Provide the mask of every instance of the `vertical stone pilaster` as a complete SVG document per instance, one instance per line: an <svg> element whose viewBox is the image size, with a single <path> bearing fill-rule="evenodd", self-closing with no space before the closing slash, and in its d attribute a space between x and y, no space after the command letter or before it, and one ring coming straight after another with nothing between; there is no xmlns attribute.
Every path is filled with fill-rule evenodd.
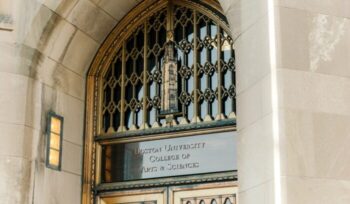
<svg viewBox="0 0 350 204"><path fill-rule="evenodd" d="M350 152L346 146L350 141L350 130L348 126L350 119L350 79L350 57L350 39L349 2L345 0L338 0L331 3L327 1L294 1L290 0L264 1L241 0L231 1L221 0L235 37L237 74L237 113L239 137L238 150L239 190L240 204L271 203L296 203L300 204L319 203L335 203L344 204L350 202L350 159Z"/></svg>
<svg viewBox="0 0 350 204"><path fill-rule="evenodd" d="M350 203L350 152L348 146L350 142L350 130L349 126L350 118L350 68L350 52L349 48L350 42L350 2L346 0L329 1L315 1L311 0L306 2L286 0L278 0L276 8L278 19L276 23L277 61L277 72L279 104L281 152L280 156L281 160L282 203L296 203L300 204L319 203L332 203L343 204Z"/></svg>
<svg viewBox="0 0 350 204"><path fill-rule="evenodd" d="M239 199L240 204L279 204L275 198L278 192L276 185L276 174L279 168L275 168L276 164L276 158L275 145L279 146L276 136L274 118L276 115L276 104L273 100L273 94L276 87L274 82L276 73L275 64L272 60L275 57L271 47L275 43L271 43L271 20L269 17L269 0L256 1L252 0L238 0L234 1L226 0L221 0L221 4L224 8L232 32L235 37L237 90L237 105L238 149L238 165Z"/></svg>

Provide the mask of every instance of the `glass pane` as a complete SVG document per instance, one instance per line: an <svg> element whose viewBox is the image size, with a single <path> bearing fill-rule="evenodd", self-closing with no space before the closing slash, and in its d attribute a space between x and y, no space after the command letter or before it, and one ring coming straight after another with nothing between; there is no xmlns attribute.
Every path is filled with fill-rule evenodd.
<svg viewBox="0 0 350 204"><path fill-rule="evenodd" d="M200 60L199 61L202 66L204 65L207 60L207 49L205 48L202 49L198 52L200 52L199 57Z"/></svg>
<svg viewBox="0 0 350 204"><path fill-rule="evenodd" d="M216 48L214 47L213 48L210 52L211 58L211 62L212 64L216 64L217 60L217 52L218 52ZM213 46L216 46L214 43L213 42Z"/></svg>
<svg viewBox="0 0 350 204"><path fill-rule="evenodd" d="M223 203L226 204L232 204L232 203L229 198L226 198L225 202Z"/></svg>
<svg viewBox="0 0 350 204"><path fill-rule="evenodd" d="M218 85L218 79L217 74L218 73L214 72L212 77L211 78L211 87L214 91Z"/></svg>
<svg viewBox="0 0 350 204"><path fill-rule="evenodd" d="M133 88L132 84L129 83L126 87L125 94L125 98L129 103L131 99L132 99L133 95Z"/></svg>
<svg viewBox="0 0 350 204"><path fill-rule="evenodd" d="M141 76L142 71L143 73L144 62L143 58L140 56L139 56L136 61L136 74L139 76Z"/></svg>
<svg viewBox="0 0 350 204"><path fill-rule="evenodd" d="M110 115L108 111L106 111L103 116L103 126L104 132L107 132L110 125Z"/></svg>
<svg viewBox="0 0 350 204"><path fill-rule="evenodd" d="M162 45L166 42L166 29L162 26L159 32L158 31L159 35L159 44Z"/></svg>
<svg viewBox="0 0 350 204"><path fill-rule="evenodd" d="M199 24L198 25L199 35L200 39L201 39L203 40L207 34L207 27L205 22L203 21L205 20L200 20Z"/></svg>
<svg viewBox="0 0 350 204"><path fill-rule="evenodd" d="M193 86L194 82L193 77L190 77L187 81L187 92L192 92L194 88Z"/></svg>
<svg viewBox="0 0 350 204"><path fill-rule="evenodd" d="M207 114L208 109L207 106L208 108L207 103L206 101L203 101L200 107L200 118L203 119L204 119Z"/></svg>
<svg viewBox="0 0 350 204"><path fill-rule="evenodd" d="M137 116L136 120L137 124L136 123L137 127L140 127L142 125L143 121L143 110L142 109L140 110L136 113L136 118Z"/></svg>
<svg viewBox="0 0 350 204"><path fill-rule="evenodd" d="M229 99L228 97L225 103L225 115L228 116L232 111L233 113L232 104L232 98L229 97Z"/></svg>
<svg viewBox="0 0 350 204"><path fill-rule="evenodd" d="M126 48L128 52L131 52L134 47L134 39L132 36L132 39L131 37L127 43Z"/></svg>
<svg viewBox="0 0 350 204"><path fill-rule="evenodd" d="M149 116L149 125L152 126L156 121L156 110L157 109L153 108L149 111L148 118Z"/></svg>
<svg viewBox="0 0 350 204"><path fill-rule="evenodd" d="M187 54L187 65L188 67L192 67L194 63L192 62L194 61L193 50L189 50L191 51Z"/></svg>
<svg viewBox="0 0 350 204"><path fill-rule="evenodd" d="M175 29L174 33L175 35L175 40L178 42L182 40L183 38L183 27L180 25L178 25Z"/></svg>
<svg viewBox="0 0 350 204"><path fill-rule="evenodd" d="M218 116L218 101L215 99L212 104L212 115L214 118L217 114Z"/></svg>
<svg viewBox="0 0 350 204"><path fill-rule="evenodd" d="M141 101L143 97L144 92L143 91L144 86L143 85L140 81L136 86L135 88L136 90L135 89L136 93L135 93L139 102L140 101Z"/></svg>
<svg viewBox="0 0 350 204"><path fill-rule="evenodd" d="M129 108L128 108L125 113L125 124L127 128L130 128L131 127L133 123L132 122L132 113Z"/></svg>
<svg viewBox="0 0 350 204"><path fill-rule="evenodd" d="M51 132L53 132L59 134L61 133L61 120L59 118L55 117L51 117Z"/></svg>
<svg viewBox="0 0 350 204"><path fill-rule="evenodd" d="M56 133L51 133L50 136L50 148L53 148L57 150L60 150L60 135L54 134Z"/></svg>
<svg viewBox="0 0 350 204"><path fill-rule="evenodd" d="M156 89L157 91L156 83L152 82L151 81L150 88L150 93L149 91L150 95L150 98L153 99L156 95Z"/></svg>
<svg viewBox="0 0 350 204"><path fill-rule="evenodd" d="M216 25L212 22L210 22L210 29L211 37L214 39L217 33L217 29L218 30Z"/></svg>
<svg viewBox="0 0 350 204"><path fill-rule="evenodd" d="M107 106L108 106L109 103L111 99L111 87L110 89L109 85L107 85L104 91L104 105Z"/></svg>
<svg viewBox="0 0 350 204"><path fill-rule="evenodd" d="M192 120L194 113L194 107L193 103L190 103L188 107L187 112L188 112L187 115L188 116L187 119Z"/></svg>
<svg viewBox="0 0 350 204"><path fill-rule="evenodd" d="M207 78L204 74L200 79L200 89L203 93L207 87L207 79L205 78Z"/></svg>
<svg viewBox="0 0 350 204"><path fill-rule="evenodd" d="M119 79L122 73L122 63L120 59L118 59L115 64L115 66L114 75L116 79Z"/></svg>
<svg viewBox="0 0 350 204"><path fill-rule="evenodd" d="M121 112L117 111L113 114L113 126L115 131L117 131L120 125L120 113Z"/></svg>
<svg viewBox="0 0 350 204"><path fill-rule="evenodd" d="M156 31L152 28L149 33L149 37L148 38L149 42L148 42L152 49L154 44L155 46L156 42Z"/></svg>
<svg viewBox="0 0 350 204"><path fill-rule="evenodd" d="M156 65L155 58L153 54L151 54L148 58L148 68L149 74L150 74L155 71L156 67Z"/></svg>
<svg viewBox="0 0 350 204"><path fill-rule="evenodd" d="M136 37L136 49L137 47L140 51L141 50L144 44L144 34L142 30L143 30L143 27L141 27L139 32L137 36Z"/></svg>
<svg viewBox="0 0 350 204"><path fill-rule="evenodd" d="M214 135L206 135L183 137L177 138L138 142L113 144L102 147L102 183L137 180L142 179L157 178L173 176L188 175L204 173L221 172L228 171L236 169L235 152L236 141L232 134L224 133L217 133ZM112 153L107 157L109 147ZM106 180L106 175L110 175L110 179Z"/></svg>
<svg viewBox="0 0 350 204"><path fill-rule="evenodd" d="M59 164L59 151L52 149L50 149L49 152L49 164L53 166L57 166L58 168Z"/></svg>
<svg viewBox="0 0 350 204"><path fill-rule="evenodd" d="M231 72L229 71L228 70L224 76L224 84L225 88L227 88L228 89L232 83Z"/></svg>
<svg viewBox="0 0 350 204"><path fill-rule="evenodd" d="M133 72L133 61L130 57L128 61L127 59L126 66L126 71L125 69L126 73L126 75L129 79L130 78Z"/></svg>
<svg viewBox="0 0 350 204"><path fill-rule="evenodd" d="M189 41L187 42L192 42L193 38L193 34L194 28L192 23L191 22L187 24L185 31L187 40Z"/></svg>

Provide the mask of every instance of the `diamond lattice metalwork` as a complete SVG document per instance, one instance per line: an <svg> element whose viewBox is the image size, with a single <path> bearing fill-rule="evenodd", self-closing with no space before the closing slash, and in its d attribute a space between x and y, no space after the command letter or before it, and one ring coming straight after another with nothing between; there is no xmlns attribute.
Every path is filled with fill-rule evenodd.
<svg viewBox="0 0 350 204"><path fill-rule="evenodd" d="M149 17L124 39L121 48L117 52L113 60L114 66L110 66L111 70L107 70L103 80L103 99L102 104L103 116L102 132L111 131L111 126L114 131L137 130L144 128L160 128L164 122L164 118L159 117L161 108L163 76L163 60L167 41L173 40L175 45L174 51L177 56L175 63L176 67L177 96L179 107L179 115L174 118L177 124L183 124L178 120L197 122L204 121L203 111L207 117L223 119L228 117L235 108L235 57L233 47L233 39L221 26L221 22L215 21L197 10L183 6L174 5L163 9ZM218 115L225 115L222 117L215 117ZM167 15L174 14L171 18ZM167 11L172 8L172 12ZM170 18L174 22L169 22Z"/></svg>

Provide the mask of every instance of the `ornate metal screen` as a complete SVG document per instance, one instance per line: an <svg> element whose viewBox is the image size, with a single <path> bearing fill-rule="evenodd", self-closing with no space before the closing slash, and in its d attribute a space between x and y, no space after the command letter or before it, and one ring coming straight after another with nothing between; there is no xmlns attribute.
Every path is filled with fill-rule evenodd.
<svg viewBox="0 0 350 204"><path fill-rule="evenodd" d="M193 126L198 128L235 123L235 56L232 39L226 30L217 22L195 9L180 5L170 5L151 16L135 29L123 43L116 55L110 67L103 78L103 92L101 113L102 117L100 134L115 134L133 131L140 132L147 130L159 130L167 126L179 130ZM176 62L177 70L176 76L177 92L176 99L179 112L172 114L170 122L165 115L160 114L162 105L162 90L164 80L162 67L163 67L166 45L169 40L173 41L175 45Z"/></svg>
<svg viewBox="0 0 350 204"><path fill-rule="evenodd" d="M237 204L236 198L236 194L231 194L229 195L220 195L201 197L195 197L185 198L181 199L181 203L184 204Z"/></svg>

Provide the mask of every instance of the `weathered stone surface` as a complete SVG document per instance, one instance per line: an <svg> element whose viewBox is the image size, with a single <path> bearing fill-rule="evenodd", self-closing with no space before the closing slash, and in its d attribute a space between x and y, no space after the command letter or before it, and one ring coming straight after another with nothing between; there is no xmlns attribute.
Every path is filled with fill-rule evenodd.
<svg viewBox="0 0 350 204"><path fill-rule="evenodd" d="M321 178L293 177L288 177L282 178L282 184L285 188L282 194L282 199L283 203L296 203L300 204L321 203L329 203L346 204L350 202L350 184L349 180L333 180Z"/></svg>
<svg viewBox="0 0 350 204"><path fill-rule="evenodd" d="M24 204L29 203L29 193L28 189L30 188L30 181L31 162L26 159L19 157L4 156L0 156L0 176L1 180L0 185L0 199L3 204Z"/></svg>
<svg viewBox="0 0 350 204"><path fill-rule="evenodd" d="M60 94L60 102L61 100L60 112L62 112L65 117L65 122L66 124L64 129L65 139L70 142L79 146L83 146L84 114L84 101L78 99L74 97L64 94Z"/></svg>
<svg viewBox="0 0 350 204"><path fill-rule="evenodd" d="M72 10L79 0L36 0L40 2L64 18L66 18Z"/></svg>
<svg viewBox="0 0 350 204"><path fill-rule="evenodd" d="M349 18L350 16L350 2L346 0L331 0L333 1L325 0L310 0L306 1L302 0L277 0L276 3L277 5L290 8L294 8L302 10L306 10L311 12L314 13L319 13L334 16Z"/></svg>
<svg viewBox="0 0 350 204"><path fill-rule="evenodd" d="M76 174L77 175L82 175L82 150L82 146L74 144L70 142L64 140L62 145L63 149L62 158L62 169L65 171Z"/></svg>
<svg viewBox="0 0 350 204"><path fill-rule="evenodd" d="M7 123L21 124L25 124L26 101L28 89L28 77L14 74L0 72L0 97L0 113L0 122Z"/></svg>
<svg viewBox="0 0 350 204"><path fill-rule="evenodd" d="M322 73L346 77L350 77L350 69L347 68L350 66L350 59L346 56L350 56L350 20L346 18L342 18L320 14L316 14L303 10L288 8L280 8L279 13L280 15L278 23L280 27L278 35L278 64L279 68L283 68ZM297 32L294 30L300 30Z"/></svg>
<svg viewBox="0 0 350 204"><path fill-rule="evenodd" d="M274 175L273 162L273 138L271 137L272 133L272 115L270 114L266 116L255 122L248 127L239 131L239 137L237 145L238 151L238 165L240 170L237 177L245 179L240 180L240 186L239 191L242 192L246 191L252 188L263 184L273 179ZM254 148L254 151L250 150Z"/></svg>
<svg viewBox="0 0 350 204"><path fill-rule="evenodd" d="M350 93L349 89L350 85L350 79L341 77L331 76L323 74L292 70L284 69L279 71L278 72L278 77L279 91L278 93L280 105L279 106L283 108L289 108L297 110L302 110L308 112L314 112L336 114L350 116Z"/></svg>
<svg viewBox="0 0 350 204"><path fill-rule="evenodd" d="M269 181L257 186L255 186L247 191L241 192L239 192L239 203L248 204L257 204L255 203L264 204L273 204L274 202L274 185L273 180L271 180Z"/></svg>
<svg viewBox="0 0 350 204"><path fill-rule="evenodd" d="M350 126L348 125L350 121L350 116L341 115L328 113L312 112L293 109L283 109L280 114L281 122L281 126L282 158L282 174L285 176L295 176L342 180L350 180L350 153L348 150L348 145L350 142Z"/></svg>
<svg viewBox="0 0 350 204"><path fill-rule="evenodd" d="M42 204L71 203L80 203L81 193L81 178L80 176L63 171L57 171L46 168L45 164L41 163L37 165L37 170L35 175L36 181L36 186L34 190L34 203Z"/></svg>
<svg viewBox="0 0 350 204"><path fill-rule="evenodd" d="M56 69L56 70L54 74L55 86L56 84L55 89L56 89L63 92L80 99L83 100L85 91L84 89L85 85L84 79L81 76L61 65Z"/></svg>
<svg viewBox="0 0 350 204"><path fill-rule="evenodd" d="M37 48L40 50L46 40L46 37L51 31L55 26L58 16L51 10L44 6L40 6L35 16L33 16L32 21L31 20L32 25L28 30L28 34L24 39L24 44L32 48Z"/></svg>
<svg viewBox="0 0 350 204"><path fill-rule="evenodd" d="M237 119L239 116L240 121L237 127L239 131L242 129L248 128L254 123L265 117L266 115L270 114L272 110L272 106L271 95L271 75L267 75L262 79L258 81L253 85L241 93L237 97L237 102L239 109L237 112Z"/></svg>
<svg viewBox="0 0 350 204"><path fill-rule="evenodd" d="M269 33L267 28L268 22L266 17L255 24L241 36L236 40L235 44L235 48L237 56L236 61L236 75L240 80L236 82L237 89L237 93L239 94L255 84L255 83L271 73L270 66L270 52L268 40ZM255 68L259 66L259 69Z"/></svg>
<svg viewBox="0 0 350 204"><path fill-rule="evenodd" d="M87 71L93 58L97 51L98 47L98 43L82 32L81 31L77 31L74 36L65 53L62 64L74 72L81 76L85 76L85 74Z"/></svg>
<svg viewBox="0 0 350 204"><path fill-rule="evenodd" d="M231 31L234 38L235 39L250 28L253 25L262 19L266 17L267 17L268 8L267 7L267 0L256 1L252 0L236 0L229 4L230 5L226 11L225 12L227 18L230 25ZM227 3L223 5L228 5L228 3Z"/></svg>
<svg viewBox="0 0 350 204"><path fill-rule="evenodd" d="M91 2L87 0L80 0L75 6L70 14L67 19L73 24L93 38L95 41L102 42L110 31L115 26L116 22L113 18L108 15L101 9ZM127 2L129 1L124 1Z"/></svg>
<svg viewBox="0 0 350 204"><path fill-rule="evenodd" d="M3 156L18 157L22 157L27 159L31 159L32 145L30 145L32 141L33 131L32 129L27 127L23 125L12 124L0 123L1 135L4 140L6 136L7 137L6 142L1 142L0 145L0 155Z"/></svg>
<svg viewBox="0 0 350 204"><path fill-rule="evenodd" d="M99 0L98 2L98 6L102 8L104 10L110 15L114 17L115 19L119 21L123 17L138 3L136 0L122 1L117 1L103 0Z"/></svg>
<svg viewBox="0 0 350 204"><path fill-rule="evenodd" d="M44 49L43 47L43 52L48 56L58 62L62 61L63 57L69 46L77 30L74 26L63 19L60 19L55 26L55 27L52 32L51 32L47 42L46 43Z"/></svg>

